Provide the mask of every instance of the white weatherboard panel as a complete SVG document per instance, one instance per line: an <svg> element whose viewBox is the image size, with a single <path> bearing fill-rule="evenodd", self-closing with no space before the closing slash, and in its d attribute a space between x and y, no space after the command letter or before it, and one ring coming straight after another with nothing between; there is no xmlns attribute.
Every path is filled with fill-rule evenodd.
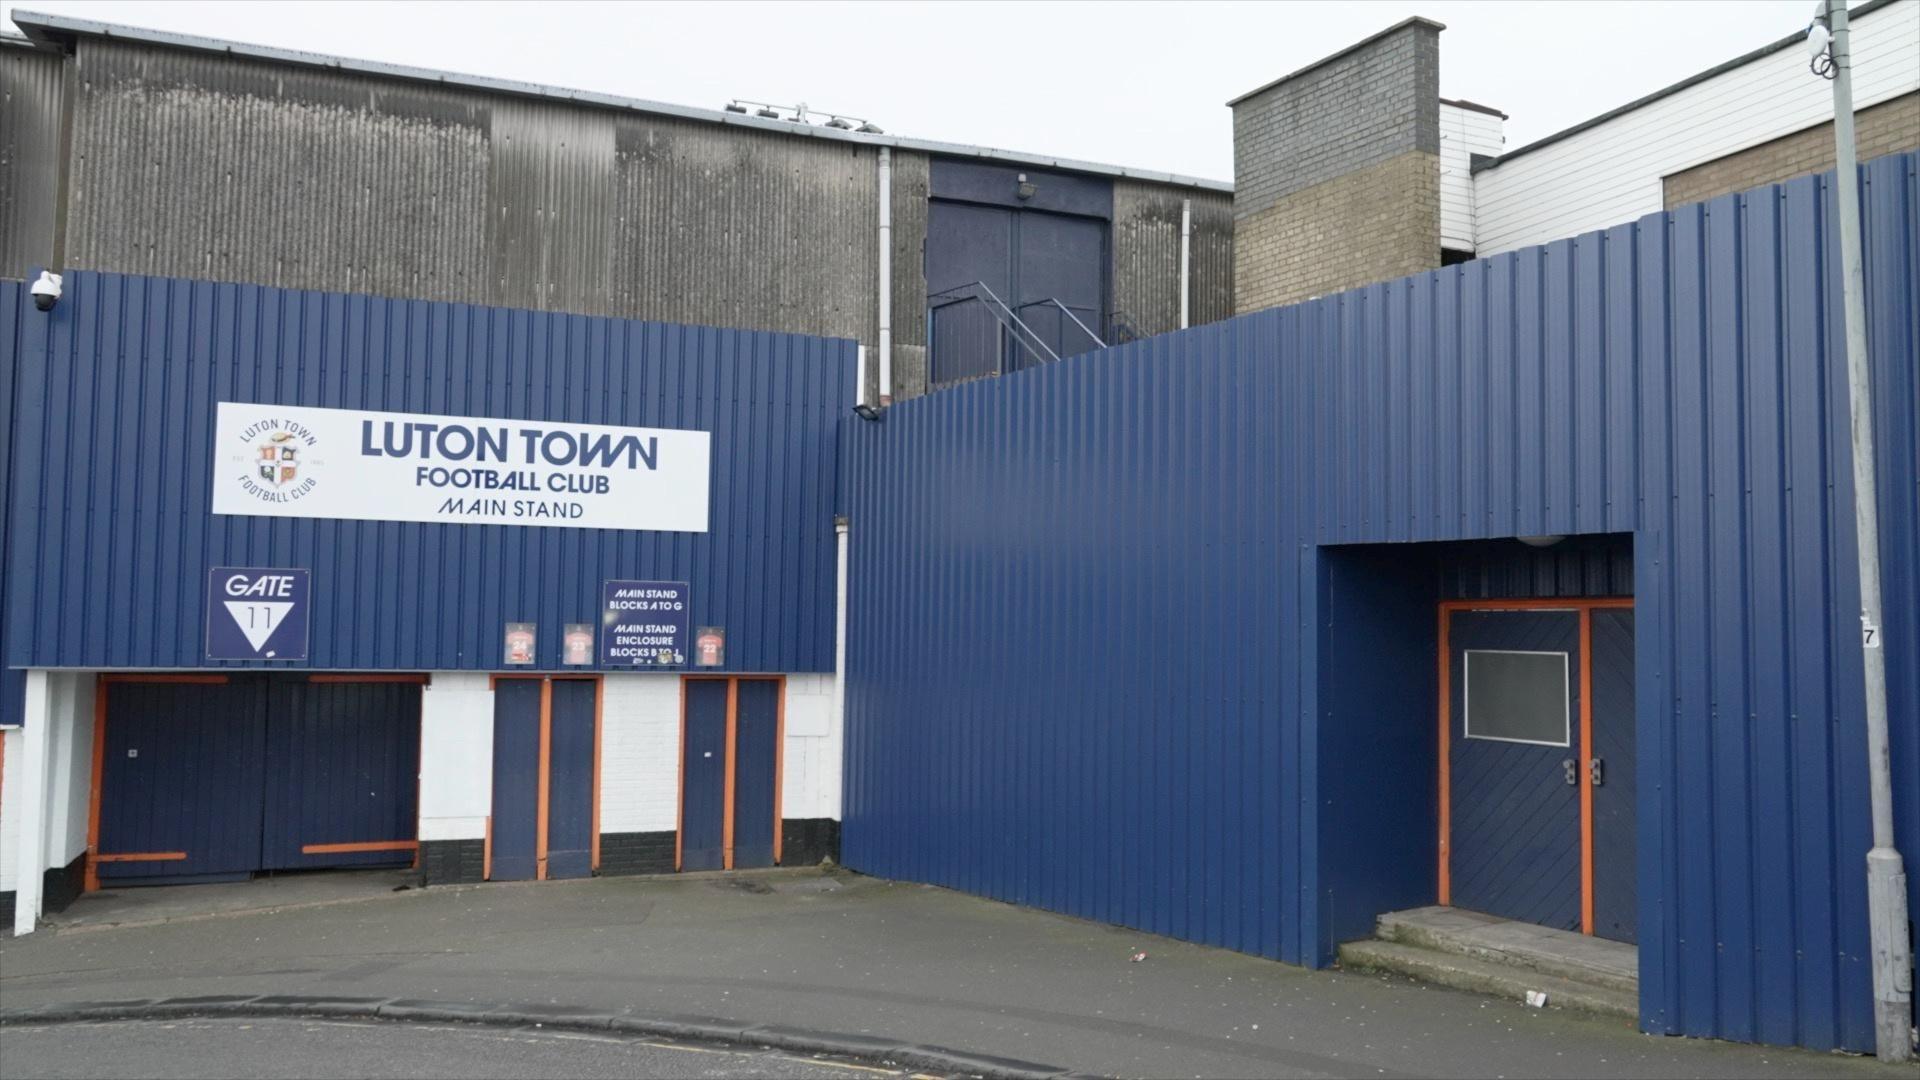
<svg viewBox="0 0 1920 1080"><path fill-rule="evenodd" d="M1440 106L1440 215L1442 246L1452 250L1474 251L1476 234L1473 180L1470 169L1473 154L1498 155L1503 148L1503 121L1497 116L1443 102Z"/></svg>
<svg viewBox="0 0 1920 1080"><path fill-rule="evenodd" d="M1806 49L1792 46L1667 96L1648 105L1478 174L1474 179L1477 253L1486 255L1542 243L1631 221L1664 208L1663 177L1832 119L1831 83L1810 73ZM1920 0L1901 0L1852 22L1857 110L1920 89Z"/></svg>

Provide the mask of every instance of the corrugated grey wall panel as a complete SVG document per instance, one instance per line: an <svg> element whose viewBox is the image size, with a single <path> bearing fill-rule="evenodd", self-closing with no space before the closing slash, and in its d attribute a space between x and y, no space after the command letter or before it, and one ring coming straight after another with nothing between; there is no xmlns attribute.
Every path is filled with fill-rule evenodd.
<svg viewBox="0 0 1920 1080"><path fill-rule="evenodd" d="M1179 330L1179 288L1181 200L1191 199L1192 229L1189 248L1190 322L1197 326L1232 315L1232 199L1230 194L1192 190L1122 179L1113 182L1114 208L1112 231L1112 290L1114 311L1144 337Z"/></svg>
<svg viewBox="0 0 1920 1080"><path fill-rule="evenodd" d="M927 155L897 151L891 157L892 221L892 333L894 364L892 373L895 397L904 399L925 393L928 386L926 327L928 289L925 273L925 248L928 226L931 160ZM870 365L870 376L877 386L877 365Z"/></svg>
<svg viewBox="0 0 1920 1080"><path fill-rule="evenodd" d="M491 106L489 189L486 220L492 222L490 302L501 305L592 314L613 314L619 307L611 294L618 231L609 226L616 219L619 187L614 128L605 115L546 103L503 99ZM486 228L483 220L467 227Z"/></svg>
<svg viewBox="0 0 1920 1080"><path fill-rule="evenodd" d="M89 41L78 51L68 266L446 300L480 300L488 274L488 106L444 90L306 69L279 68L243 60Z"/></svg>
<svg viewBox="0 0 1920 1080"><path fill-rule="evenodd" d="M23 278L32 268L52 266L58 201L60 120L65 98L65 75L61 56L9 44L0 46L0 277Z"/></svg>

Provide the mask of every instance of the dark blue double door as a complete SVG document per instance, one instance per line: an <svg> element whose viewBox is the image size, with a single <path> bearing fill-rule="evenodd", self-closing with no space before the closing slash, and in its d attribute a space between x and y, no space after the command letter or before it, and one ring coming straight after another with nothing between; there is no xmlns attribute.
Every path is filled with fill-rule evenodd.
<svg viewBox="0 0 1920 1080"><path fill-rule="evenodd" d="M682 790L678 865L681 870L737 869L774 866L779 860L779 755L782 732L782 681L777 678L688 677L683 681Z"/></svg>
<svg viewBox="0 0 1920 1080"><path fill-rule="evenodd" d="M410 677L207 675L105 675L96 686L97 813L91 859L92 876L101 884L144 884L239 879L261 871L400 865L412 862L416 845L421 679Z"/></svg>
<svg viewBox="0 0 1920 1080"><path fill-rule="evenodd" d="M494 683L493 784L487 862L489 880L504 881L590 877L597 863L598 743L602 682L595 676L497 676Z"/></svg>
<svg viewBox="0 0 1920 1080"><path fill-rule="evenodd" d="M1457 610L1448 613L1449 706L1447 710L1444 881L1442 900L1454 906L1626 942L1636 940L1633 613L1630 607L1583 603L1567 609Z"/></svg>

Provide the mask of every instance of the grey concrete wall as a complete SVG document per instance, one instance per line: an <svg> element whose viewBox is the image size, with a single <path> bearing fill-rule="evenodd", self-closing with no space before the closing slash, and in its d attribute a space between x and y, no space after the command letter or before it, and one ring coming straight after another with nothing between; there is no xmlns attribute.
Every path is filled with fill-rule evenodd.
<svg viewBox="0 0 1920 1080"><path fill-rule="evenodd" d="M1439 263L1439 142L1438 23L1416 17L1232 102L1235 138L1235 310L1246 312L1431 268Z"/></svg>
<svg viewBox="0 0 1920 1080"><path fill-rule="evenodd" d="M47 91L12 99L1 145L21 147L0 164L0 204L9 207L0 275L50 261L49 221L65 220L65 266L846 337L872 346L877 340L877 147L609 108L105 39L82 38L70 59L19 49L0 50L0 76L20 86L70 84L71 148L60 154L58 109ZM1225 195L1140 181L1119 181L1125 208L1115 217L1115 300L1149 333L1175 328L1179 199L1195 197L1195 322L1226 316L1232 307ZM926 153L893 151L892 318L896 398L926 391L924 250L930 168ZM51 206L62 174L70 197L64 219Z"/></svg>

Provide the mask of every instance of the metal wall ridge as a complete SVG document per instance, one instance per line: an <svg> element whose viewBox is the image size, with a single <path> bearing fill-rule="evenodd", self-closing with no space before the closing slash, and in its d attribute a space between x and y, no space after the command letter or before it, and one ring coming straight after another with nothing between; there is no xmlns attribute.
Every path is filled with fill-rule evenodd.
<svg viewBox="0 0 1920 1080"><path fill-rule="evenodd" d="M1844 357L1830 175L1797 179L1576 237L1093 353L899 404L881 424L842 421L842 506L851 517L844 862L862 872L920 881L1314 966L1383 903L1434 903L1422 864L1384 865L1387 851L1433 862L1432 845L1405 844L1433 815L1407 793L1433 781L1410 751L1434 730L1409 702L1433 693L1430 658L1396 681L1386 655L1418 655L1432 607L1387 588L1431 543L1551 535L1621 538L1596 552L1602 563L1541 584L1626 581L1637 604L1638 817L1641 1026L1647 1031L1859 1051L1873 1048L1863 855L1870 846ZM1880 513L1898 834L1920 844L1920 295L1920 154L1904 153L1861 169L1880 475ZM1355 636L1352 618L1400 610L1403 642ZM1357 709L1392 699L1414 718L1390 737ZM1525 589L1525 566L1474 573ZM1463 568L1435 591L1477 580Z"/></svg>
<svg viewBox="0 0 1920 1080"><path fill-rule="evenodd" d="M823 672L833 670L835 422L852 397L856 345L847 340L168 278L73 272L54 311L38 313L20 284L0 285L0 390L12 410L5 466L4 666L109 669L232 668L204 660L204 582L208 566L294 566L314 571L310 654L299 670L497 670L505 621L537 622L544 656L566 623L597 620L603 579L688 580L695 624L728 627L727 671ZM692 533L211 515L213 408L218 400L705 430L713 439L709 532ZM21 698L9 689L2 722L17 722Z"/></svg>

